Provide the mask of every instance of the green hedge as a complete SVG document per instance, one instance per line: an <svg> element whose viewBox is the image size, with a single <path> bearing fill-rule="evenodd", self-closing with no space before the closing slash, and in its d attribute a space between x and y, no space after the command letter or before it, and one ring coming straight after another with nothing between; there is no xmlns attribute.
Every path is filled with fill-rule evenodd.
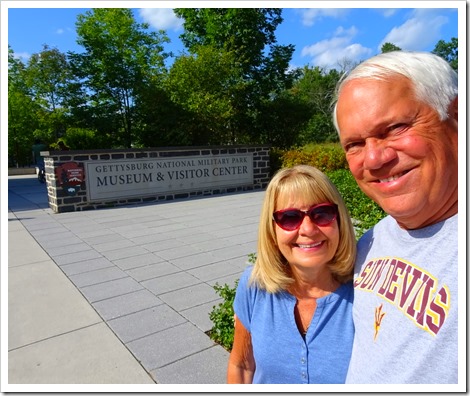
<svg viewBox="0 0 470 396"><path fill-rule="evenodd" d="M300 164L304 164L313 166L324 172L334 171L340 169L349 169L344 152L339 143L329 143L325 144L309 145L299 149L284 151L282 154L282 167L291 167Z"/></svg>
<svg viewBox="0 0 470 396"><path fill-rule="evenodd" d="M386 216L386 214L381 207L364 194L357 184L350 171L345 169L339 169L329 172L325 172L330 179L336 186L344 201L355 226L356 236L358 238L363 235L363 233L369 229L381 219Z"/></svg>

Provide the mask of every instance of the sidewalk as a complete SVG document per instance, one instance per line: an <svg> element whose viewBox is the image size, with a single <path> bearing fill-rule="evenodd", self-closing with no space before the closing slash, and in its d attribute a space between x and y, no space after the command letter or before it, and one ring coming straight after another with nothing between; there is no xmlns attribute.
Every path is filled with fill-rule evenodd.
<svg viewBox="0 0 470 396"><path fill-rule="evenodd" d="M264 192L251 192L203 198L71 213L54 214L48 207L45 185L38 183L35 175L9 176L8 251L8 384L224 384L229 353L204 334L213 326L208 314L220 300L213 288L214 283L233 285L247 264L248 254L256 251L258 221Z"/></svg>

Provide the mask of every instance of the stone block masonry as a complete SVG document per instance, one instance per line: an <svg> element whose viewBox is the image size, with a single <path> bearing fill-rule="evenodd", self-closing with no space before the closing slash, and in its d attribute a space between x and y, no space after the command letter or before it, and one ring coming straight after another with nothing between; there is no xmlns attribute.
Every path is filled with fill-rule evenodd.
<svg viewBox="0 0 470 396"><path fill-rule="evenodd" d="M53 151L45 152L45 167L49 206L56 213L98 209L130 204L145 203L264 189L268 184L270 176L269 146L204 146L202 147L178 147L151 149L85 150L81 151Z"/></svg>

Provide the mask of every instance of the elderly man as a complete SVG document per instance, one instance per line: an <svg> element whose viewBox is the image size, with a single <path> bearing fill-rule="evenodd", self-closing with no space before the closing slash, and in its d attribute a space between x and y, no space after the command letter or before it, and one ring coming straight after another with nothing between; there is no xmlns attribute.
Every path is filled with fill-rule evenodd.
<svg viewBox="0 0 470 396"><path fill-rule="evenodd" d="M457 308L458 250L457 235L458 213L458 136L457 75L444 60L430 53L396 51L379 55L360 64L338 84L334 120L350 169L360 188L389 215L370 230L359 241L354 280L355 297L353 315L356 332L351 361L347 378L348 383L421 383L458 383L458 312Z"/></svg>

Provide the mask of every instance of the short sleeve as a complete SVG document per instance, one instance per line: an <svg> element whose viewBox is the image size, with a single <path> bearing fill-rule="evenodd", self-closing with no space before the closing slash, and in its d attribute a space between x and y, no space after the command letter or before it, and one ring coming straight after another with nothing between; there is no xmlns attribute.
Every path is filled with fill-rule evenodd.
<svg viewBox="0 0 470 396"><path fill-rule="evenodd" d="M249 280L252 270L252 265L243 272L238 285L234 301L234 311L238 318L242 323L246 329L250 332L251 322L254 303L256 297L257 289L255 286L247 284Z"/></svg>

